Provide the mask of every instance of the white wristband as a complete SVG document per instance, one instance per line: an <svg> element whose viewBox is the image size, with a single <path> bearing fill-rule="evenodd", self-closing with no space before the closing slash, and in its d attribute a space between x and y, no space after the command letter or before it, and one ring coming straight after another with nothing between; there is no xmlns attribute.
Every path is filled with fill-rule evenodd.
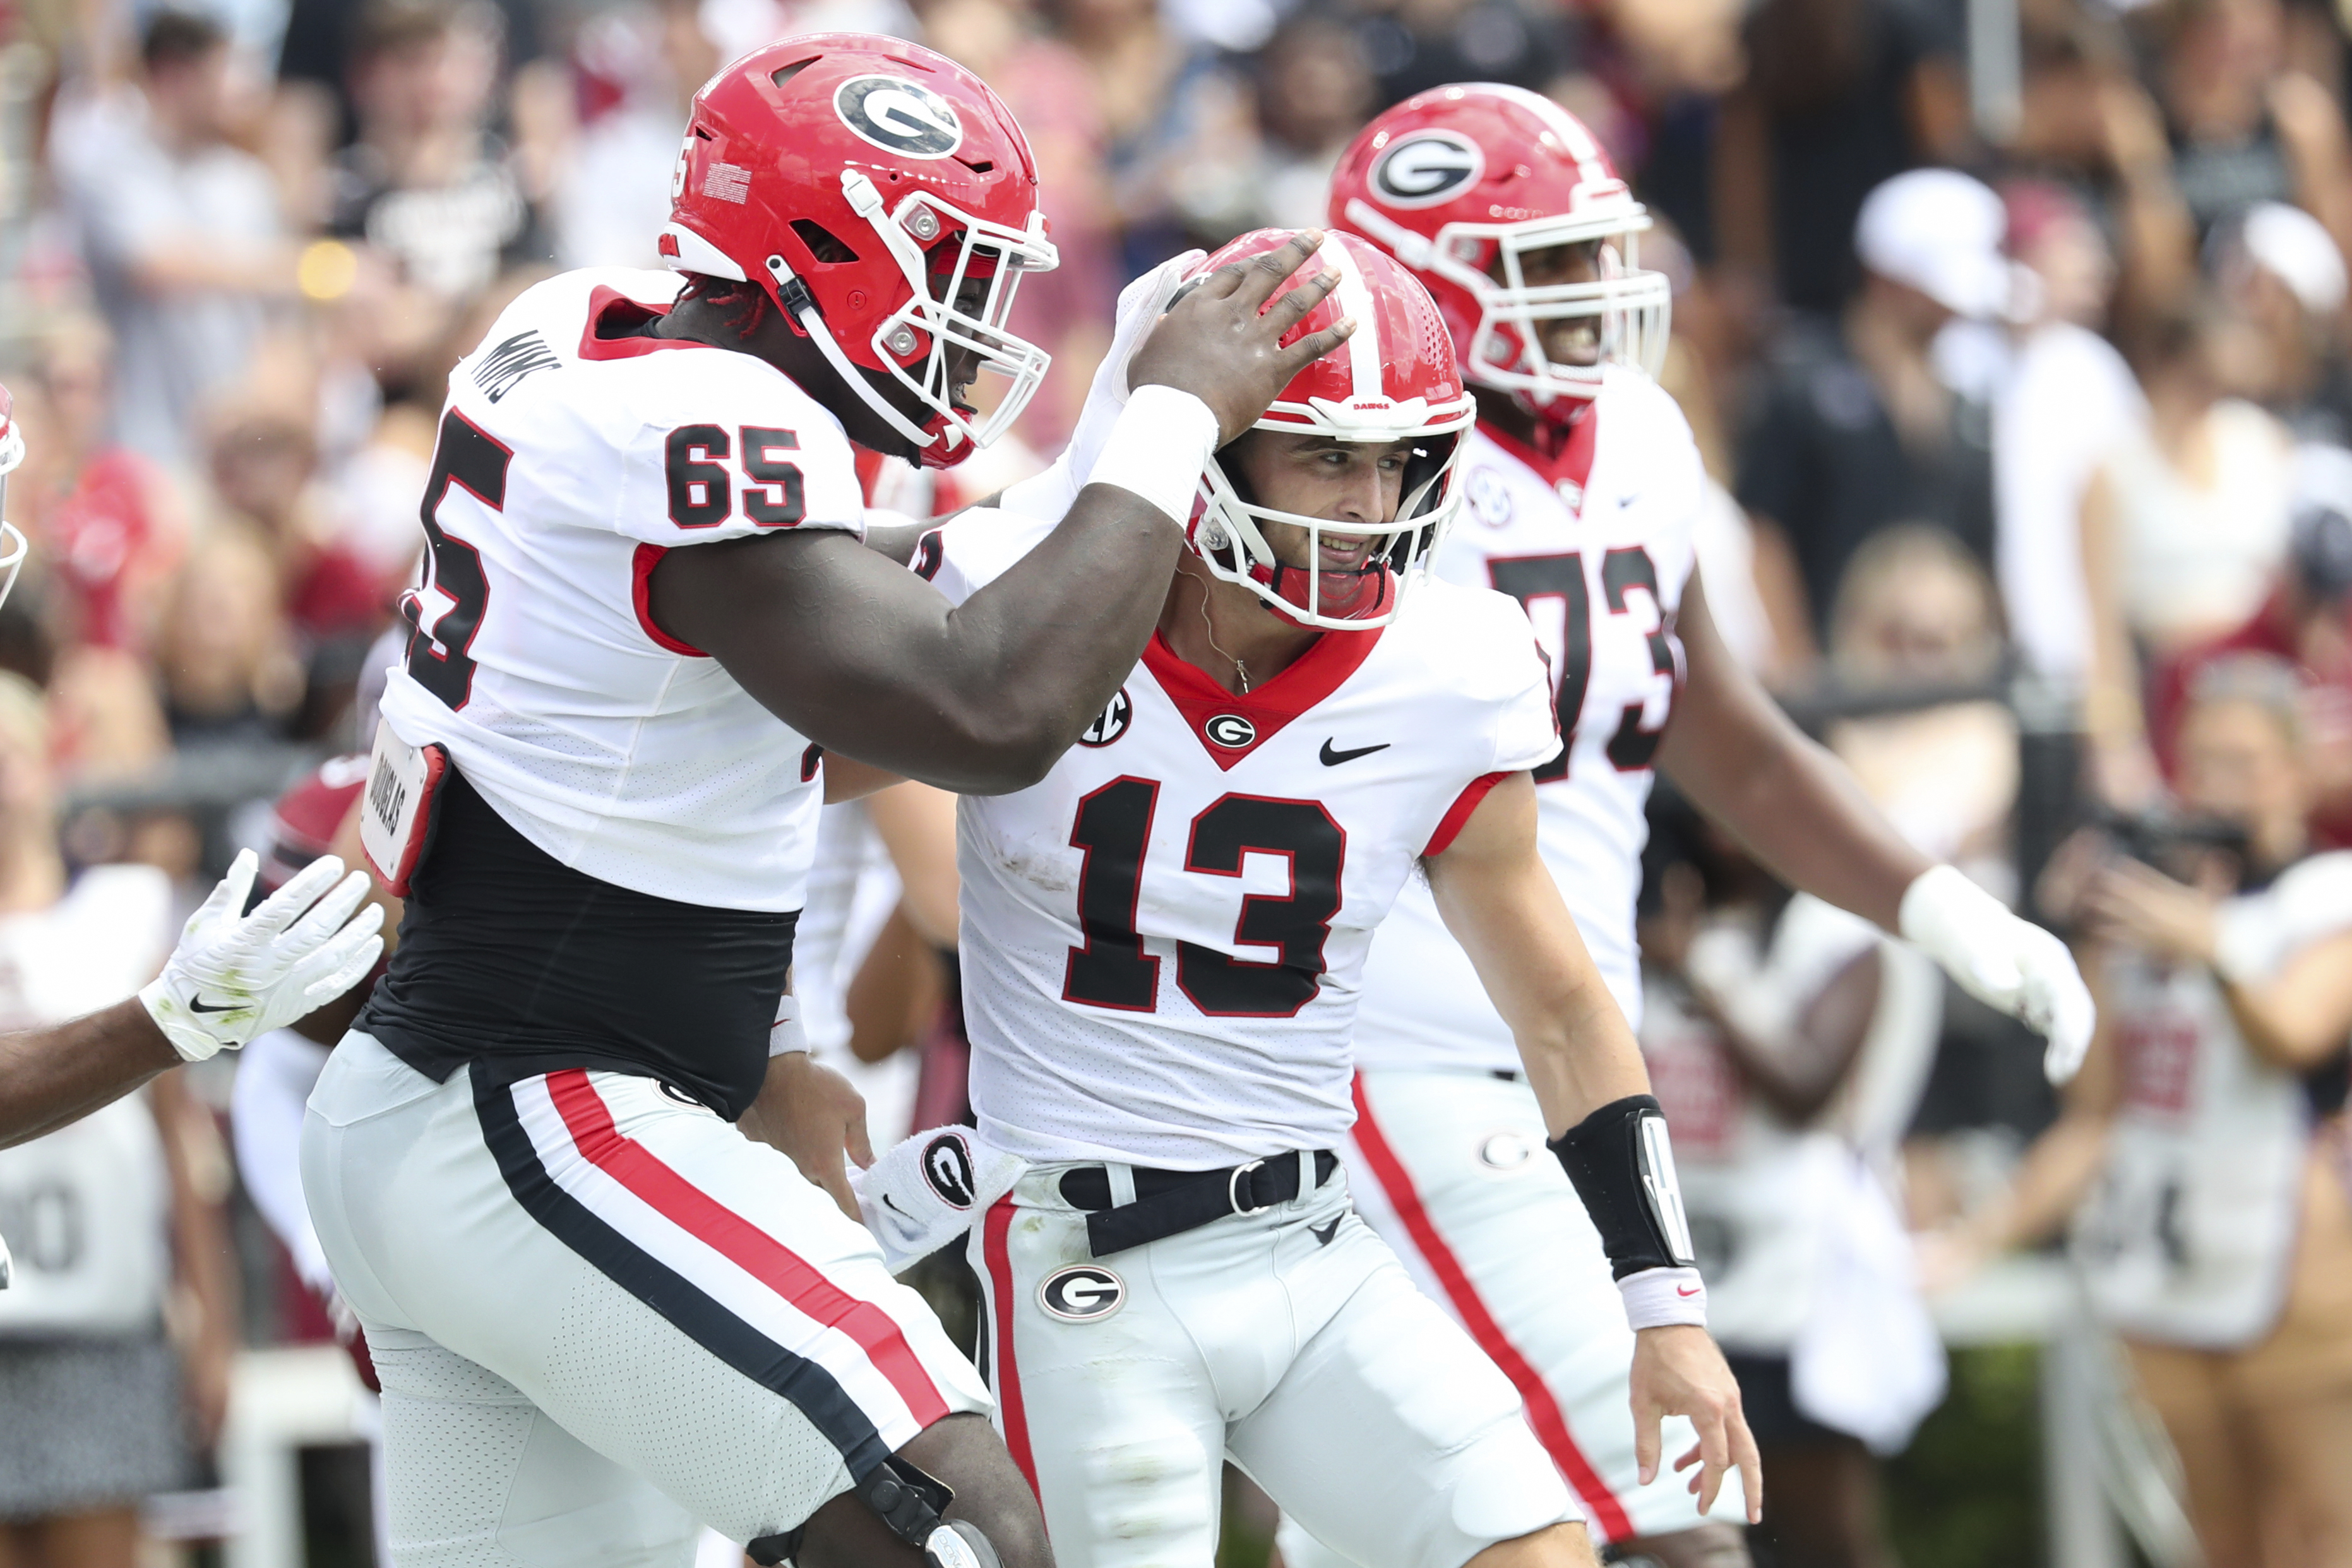
<svg viewBox="0 0 2352 1568"><path fill-rule="evenodd" d="M1158 507L1181 527L1190 521L1207 461L1215 449L1220 433L1216 416L1199 397L1178 389L1156 383L1135 388L1084 483L1104 483L1126 489Z"/></svg>
<svg viewBox="0 0 2352 1568"><path fill-rule="evenodd" d="M769 1040L769 1055L772 1059L787 1054L810 1052L812 1049L800 1019L796 998L788 993L780 998Z"/></svg>
<svg viewBox="0 0 2352 1568"><path fill-rule="evenodd" d="M1617 1281L1630 1327L1636 1331L1675 1324L1706 1327L1706 1288L1697 1270L1691 1268L1652 1268Z"/></svg>

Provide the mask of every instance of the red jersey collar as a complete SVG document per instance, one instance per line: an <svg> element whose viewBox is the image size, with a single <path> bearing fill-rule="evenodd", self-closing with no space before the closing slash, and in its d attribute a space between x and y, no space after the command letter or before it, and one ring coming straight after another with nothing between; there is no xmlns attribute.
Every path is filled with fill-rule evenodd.
<svg viewBox="0 0 2352 1568"><path fill-rule="evenodd" d="M1331 695L1366 660L1385 628L1375 627L1358 632L1325 631L1305 653L1276 676L1244 694L1230 693L1204 671L1181 658L1156 630L1144 653L1143 663L1222 770L1229 770L1283 727Z"/></svg>
<svg viewBox="0 0 2352 1568"><path fill-rule="evenodd" d="M608 325L625 329L667 315L670 306L656 306L635 298L607 285L599 285L593 288L579 350L581 360L601 361L635 357L661 350L713 347L694 340L656 337L639 331L615 337L599 337L599 327Z"/></svg>
<svg viewBox="0 0 2352 1568"><path fill-rule="evenodd" d="M1538 422L1538 446L1531 446L1484 420L1477 427L1491 441L1519 460L1557 489L1565 482L1576 487L1576 507L1580 513L1582 494L1587 484L1597 449L1598 402L1588 403L1583 413L1562 433L1558 427Z"/></svg>

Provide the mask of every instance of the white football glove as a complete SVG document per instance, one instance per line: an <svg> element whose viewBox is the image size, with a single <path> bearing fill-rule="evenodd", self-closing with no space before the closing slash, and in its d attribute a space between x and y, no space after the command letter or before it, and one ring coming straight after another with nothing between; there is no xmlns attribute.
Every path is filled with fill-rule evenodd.
<svg viewBox="0 0 2352 1568"><path fill-rule="evenodd" d="M1005 511L1049 520L1064 516L1090 475L1129 398L1128 368L1137 350L1163 314L1188 273L1205 258L1207 252L1196 248L1179 255L1129 284L1119 294L1112 344L1095 373L1081 414L1062 454L1042 473L1007 487L1002 504Z"/></svg>
<svg viewBox="0 0 2352 1568"><path fill-rule="evenodd" d="M2063 1084L2074 1076L2088 1047L2095 1017L2094 1003L2070 952L2057 936L2018 916L1950 865L1943 863L1925 872L1906 890L1899 909L1899 933L1928 954L1966 990L1990 1006L2019 1019L2047 1038L2044 1071L2053 1084Z"/></svg>
<svg viewBox="0 0 2352 1568"><path fill-rule="evenodd" d="M248 850L240 852L226 875L190 919L163 973L138 994L144 1007L184 1060L197 1061L244 1044L259 1034L294 1022L346 992L367 974L383 950L383 907L373 903L353 917L369 890L366 873L345 873L342 861L330 854L312 862L248 915L240 915L257 872L257 858Z"/></svg>

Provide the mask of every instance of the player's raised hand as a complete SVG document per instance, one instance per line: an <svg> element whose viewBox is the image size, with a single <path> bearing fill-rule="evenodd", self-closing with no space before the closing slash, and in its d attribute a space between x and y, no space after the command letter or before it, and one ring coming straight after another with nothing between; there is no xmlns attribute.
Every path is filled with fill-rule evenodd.
<svg viewBox="0 0 2352 1568"><path fill-rule="evenodd" d="M1268 305L1276 289L1312 257L1325 238L1320 229L1300 231L1280 247L1217 270L1175 298L1129 363L1129 387L1162 383L1199 397L1219 420L1221 441L1230 441L1250 427L1300 370L1340 346L1356 329L1350 318L1283 345L1281 340L1330 294L1339 275L1329 268L1302 281Z"/></svg>
<svg viewBox="0 0 2352 1568"><path fill-rule="evenodd" d="M1699 1443L1674 1462L1677 1472L1696 1465L1699 1471L1689 1483L1703 1512L1711 1510L1727 1471L1736 1469L1740 1474L1749 1523L1760 1522L1763 1484L1759 1453L1745 1419L1738 1386L1717 1345L1703 1327L1674 1325L1639 1331L1630 1380L1639 1479L1646 1486L1657 1476L1663 1444L1662 1421L1666 1415L1686 1416L1696 1429Z"/></svg>

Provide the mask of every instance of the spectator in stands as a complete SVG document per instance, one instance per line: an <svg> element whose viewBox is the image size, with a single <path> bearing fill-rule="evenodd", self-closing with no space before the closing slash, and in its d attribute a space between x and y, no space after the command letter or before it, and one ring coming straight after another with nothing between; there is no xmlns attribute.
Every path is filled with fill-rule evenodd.
<svg viewBox="0 0 2352 1568"><path fill-rule="evenodd" d="M2155 80L2173 132L2173 177L2201 236L2259 203L2293 203L2315 214L2344 246L2352 241L2352 139L2347 139L2342 110L2327 87L2286 66L2284 0L2173 0L2155 13L2162 53Z"/></svg>
<svg viewBox="0 0 2352 1568"><path fill-rule="evenodd" d="M2179 782L2179 727L2187 696L2205 668L2217 661L2260 653L2294 666L2304 685L2304 752L2315 795L2311 828L2316 844L2325 849L2352 848L2352 451L2315 445L2297 451L2294 517L2281 583L2246 623L2215 641L2192 648L2158 670L2149 699L2149 729L2153 748L2168 779Z"/></svg>
<svg viewBox="0 0 2352 1568"><path fill-rule="evenodd" d="M1948 699L1892 714L1834 722L1824 737L1872 799L1922 852L1973 869L2000 862L2019 782L2016 724L2008 707L1994 695L1966 696L1968 687L1987 687L1998 673L2003 639L1991 584L1980 563L1945 530L1916 524L1893 527L1873 537L1855 554L1834 605L1829 666L1841 691L1951 694Z"/></svg>
<svg viewBox="0 0 2352 1568"><path fill-rule="evenodd" d="M1640 925L1644 1006L1640 1038L1652 1084L1672 1127L1693 1239L1708 1291L1709 1328L1724 1346L1769 1477L1758 1560L1791 1568L1888 1568L1893 1563L1874 1455L1898 1452L1945 1390L1943 1353L1909 1277L1909 1252L1885 1180L1934 1051L1941 982L1923 957L1856 918L1803 894L1782 904L1769 879L1667 789L1654 793Z"/></svg>
<svg viewBox="0 0 2352 1568"><path fill-rule="evenodd" d="M12 517L42 550L49 585L46 602L59 645L143 652L152 633L158 595L183 548L184 524L171 489L156 465L107 438L112 344L103 326L87 315L69 313L43 324L29 374L16 382L19 415L28 434L26 461L9 484Z"/></svg>
<svg viewBox="0 0 2352 1568"><path fill-rule="evenodd" d="M2344 256L2323 225L2302 209L2278 203L2259 203L2223 226L2213 236L2214 271L2223 299L2249 333L2235 389L2283 419L2298 440L2342 445L2352 444L2352 368L2346 360L2342 320L2348 286Z"/></svg>
<svg viewBox="0 0 2352 1568"><path fill-rule="evenodd" d="M2352 1209L2342 1174L2347 1038L2352 1031L2352 855L2310 853L2297 680L2283 662L2244 655L2207 665L2190 694L2182 726L2179 789L2183 807L2236 835L2229 849L2206 837L2158 840L2095 862L2074 901L2102 958L2085 970L2102 992L2100 1028L2062 1118L2030 1151L2010 1192L1932 1244L1929 1267L1938 1280L1958 1279L1982 1260L2051 1234L2074 1214L2074 1243L2095 1312L2123 1336L2144 1396L2161 1417L2185 1472L2188 1510L2207 1563L2234 1568L2307 1568L2352 1561Z"/></svg>
<svg viewBox="0 0 2352 1568"><path fill-rule="evenodd" d="M213 1177L222 1155L213 1124L174 1073L65 1129L0 1153L0 1219L15 1255L15 1278L0 1300L0 1561L47 1568L131 1568L140 1560L139 1502L188 1483L190 1448L210 1447L224 1417L237 1320L231 1254ZM173 941L173 893L164 876L148 867L100 866L69 881L58 844L46 724L38 695L16 676L0 676L0 1030L50 1024L126 999L154 973ZM179 1350L165 1332L165 1304L176 1295Z"/></svg>
<svg viewBox="0 0 2352 1568"><path fill-rule="evenodd" d="M274 187L265 166L226 139L233 109L228 44L219 26L205 16L167 9L153 13L141 42L141 90L135 101L110 99L88 110L86 121L57 142L57 176L83 233L93 290L115 336L113 434L128 448L163 463L190 458L190 420L208 392L240 377L272 303L294 296L296 256L282 230Z"/></svg>
<svg viewBox="0 0 2352 1568"><path fill-rule="evenodd" d="M384 352L394 376L446 331L455 314L506 267L551 258L553 245L540 220L538 208L488 126L499 64L499 37L494 12L452 0L371 0L361 18L351 68L361 139L340 156L331 233L365 242L392 261L400 284L385 303Z"/></svg>
<svg viewBox="0 0 2352 1568"><path fill-rule="evenodd" d="M1990 415L1986 408L1944 384L1930 355L1937 333L1955 317L1990 319L2010 308L2016 282L2000 250L2004 217L1999 197L1977 181L1951 171L1927 170L1898 176L1872 193L1853 233L1865 272L1864 287L1840 318L1799 317L1773 347L1739 453L1737 495L1763 534L1793 555L1816 637L1823 632L1836 588L1853 554L1873 533L1898 520L1922 520L1948 528L1981 559L1990 559L1992 539Z"/></svg>
<svg viewBox="0 0 2352 1568"><path fill-rule="evenodd" d="M1727 264L1763 280L1784 302L1806 310L1835 311L1864 287L1861 269L1848 244L1866 196L1893 176L1924 162L1960 161L1969 135L1958 47L1937 8L1910 0L1765 0L1748 12L1744 39L1750 66L1747 79L1726 98L1716 134L1717 239Z"/></svg>
<svg viewBox="0 0 2352 1568"><path fill-rule="evenodd" d="M2150 804L2160 783L2143 719L2145 659L2160 662L2242 625L2268 593L2288 542L2293 449L2284 427L2250 402L2223 396L2220 360L2224 322L2210 306L2167 315L2144 335L2137 359L2149 406L2149 423L2106 456L2085 492L2081 517L2084 579L2093 616L2085 720L2092 745L2092 787L2110 804L2135 809Z"/></svg>
<svg viewBox="0 0 2352 1568"><path fill-rule="evenodd" d="M1319 225L1326 217L1330 176L1340 153L1373 110L1376 86L1360 34L1329 14L1306 9L1279 26L1256 58L1255 106L1264 139L1257 185L1261 205L1252 225L1296 228Z"/></svg>
<svg viewBox="0 0 2352 1568"><path fill-rule="evenodd" d="M303 673L283 611L284 596L277 564L268 544L246 528L226 525L211 529L193 546L168 598L157 653L167 721L174 744L183 749L265 744L280 739L304 693Z"/></svg>
<svg viewBox="0 0 2352 1568"><path fill-rule="evenodd" d="M1456 81L1491 80L1542 91L1574 65L1576 45L1567 10L1515 4L1510 0L1375 0L1359 6L1367 57L1378 78L1378 104L1391 104L1428 89Z"/></svg>
<svg viewBox="0 0 2352 1568"><path fill-rule="evenodd" d="M314 485L318 455L310 427L296 413L257 401L225 407L216 413L208 455L210 478L226 521L251 528L270 550L284 591L285 615L292 630L307 645L352 639L366 642L383 627L394 587L333 537L333 524Z"/></svg>
<svg viewBox="0 0 2352 1568"><path fill-rule="evenodd" d="M2104 236L2087 208L2059 184L2035 182L2012 184L2005 193L2008 252L2030 271L2038 302L2015 334L2012 356L1993 409L1993 459L1996 508L1995 562L2011 633L2027 662L2041 674L2078 688L2089 664L2090 611L2084 580L2080 518L2084 495L2099 463L2146 421L2145 402L2126 362L2098 330L2105 325L2116 270Z"/></svg>

